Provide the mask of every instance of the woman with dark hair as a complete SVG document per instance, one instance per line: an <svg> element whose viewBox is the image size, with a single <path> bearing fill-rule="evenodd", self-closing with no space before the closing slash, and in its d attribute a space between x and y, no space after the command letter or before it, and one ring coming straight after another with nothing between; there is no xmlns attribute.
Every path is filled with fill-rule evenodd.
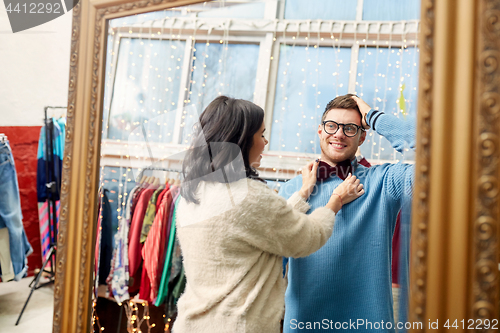
<svg viewBox="0 0 500 333"><path fill-rule="evenodd" d="M332 234L335 215L343 205L356 199L364 193L363 186L354 176L350 176L334 190L327 205L306 216L309 206L307 200L315 185L318 161L309 163L302 170L303 187L287 201L268 188L264 181L259 180L256 169L260 164L261 154L268 142L264 136L264 110L248 101L219 96L201 114L191 148L186 154L183 165L184 180L181 189L182 197L176 210L177 231L182 251L187 282L185 291L178 303L178 315L173 328L173 333L251 333L276 333L280 331L280 322L284 309L284 296L286 285L282 272L282 257L301 257L309 255L321 248Z"/></svg>

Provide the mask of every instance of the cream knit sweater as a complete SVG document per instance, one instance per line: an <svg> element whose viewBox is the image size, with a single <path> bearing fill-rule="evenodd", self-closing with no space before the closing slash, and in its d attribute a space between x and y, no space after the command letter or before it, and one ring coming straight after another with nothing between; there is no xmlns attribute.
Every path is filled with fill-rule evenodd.
<svg viewBox="0 0 500 333"><path fill-rule="evenodd" d="M310 206L297 192L287 201L260 182L246 178L229 184L201 182L197 191L198 205L181 200L177 209L177 231L182 251L187 282L186 288L178 303L178 315L173 328L173 333L275 333L280 331L280 320L283 314L286 283L283 277L282 257L304 257L316 251L325 244L332 233L335 215L329 208L319 208L309 215L305 214Z"/></svg>

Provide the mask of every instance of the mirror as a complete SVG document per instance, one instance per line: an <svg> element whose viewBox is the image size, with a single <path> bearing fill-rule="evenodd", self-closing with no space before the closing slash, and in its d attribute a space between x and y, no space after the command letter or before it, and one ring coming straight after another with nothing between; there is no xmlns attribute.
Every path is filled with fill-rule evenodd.
<svg viewBox="0 0 500 333"><path fill-rule="evenodd" d="M108 23L103 109L99 181L101 197L96 251L100 260L95 282L96 291L94 330L161 329L169 330L176 315L176 302L185 285L179 244L170 240L172 232L169 217L162 220L168 226L161 228L160 206L164 197L177 192L183 153L190 145L192 132L199 115L216 96L225 95L252 101L265 109L269 143L258 172L276 191L289 179L293 178L304 164L318 157L321 151L317 128L326 104L335 97L349 93L357 94L374 108L404 119L417 115L419 0L393 6L391 0L383 5L374 1L365 1L360 9L354 2L345 5L339 2L319 3L313 9L308 1L285 1L209 2L113 19ZM404 323L407 309L408 259L410 204L408 199L398 219L386 227L395 231L392 279L387 273L385 285L393 285L394 311L397 323L400 307ZM375 165L400 162L414 163L415 153L407 146L402 153L396 151L388 140L371 129L357 159ZM158 252L150 243L153 237L166 246ZM166 211L173 211L172 199L163 204ZM155 267L147 267L153 260Z"/></svg>
<svg viewBox="0 0 500 333"><path fill-rule="evenodd" d="M74 42L70 89L68 137L70 144L63 184L63 203L84 193L84 205L74 210L62 210L62 221L74 221L78 228L65 225L61 228L58 261L65 271L59 273L56 289L55 331L71 328L90 330L92 325L86 321L94 310L100 320L93 323L95 328L135 325L142 319L149 329L160 328L169 329L176 315L155 315L153 306L141 300L125 302L128 297L118 300L99 286L98 280L90 281L96 251L102 259L104 238L110 239L120 222L131 216L138 182L160 197L159 185L175 187L184 151L189 148L190 132L199 114L214 97L224 94L251 100L266 111L265 124L269 131L269 140L259 172L272 188L279 189L286 180L294 177L302 166L319 154L319 140L316 134L323 107L334 97L348 92L356 93L374 107L400 118L418 117L420 139L416 157L407 147L399 154L373 130L359 152L371 163L416 163L415 177L419 194L412 207L428 207L430 186L421 180L429 176L430 126L433 75L434 8L432 1L424 1L425 26L420 27L419 14L420 2L414 1L383 6L379 2L365 0L352 3L333 2L331 8L318 1L314 7L310 1L284 1L212 2L194 4L190 1L162 3L124 2L75 7ZM410 306L410 318L421 323L425 320L427 243L420 240L427 236L427 219L438 216L433 210L412 211L419 223L413 223L413 235L418 241L412 244L412 266L408 264L411 200L402 203L400 228L399 295L395 311L390 301L384 305L404 323ZM72 309L70 291L78 290L76 297L87 301L94 285L96 295L109 303L101 308L95 303L72 300L79 306ZM178 255L174 236L166 242L170 259ZM139 259L129 282L135 283L143 277ZM93 32L93 48L84 49L85 30ZM104 236L103 211L111 218L111 232ZM409 306L408 268L415 279L411 284L412 293L417 295ZM83 248L81 256L74 256L70 246L72 239ZM80 19L86 18L91 22L79 37ZM181 278L183 271L170 262L165 270L169 274L175 269ZM118 308L117 316L97 314L113 307ZM424 45L425 58L419 59L420 42ZM95 248L93 230L97 232L100 246ZM70 180L82 185L81 191L69 185ZM104 324L102 318L111 319L114 323ZM417 40L421 29L425 40ZM417 115L417 91L419 91L419 111ZM105 271L100 262L98 276ZM418 78L419 70L427 75Z"/></svg>

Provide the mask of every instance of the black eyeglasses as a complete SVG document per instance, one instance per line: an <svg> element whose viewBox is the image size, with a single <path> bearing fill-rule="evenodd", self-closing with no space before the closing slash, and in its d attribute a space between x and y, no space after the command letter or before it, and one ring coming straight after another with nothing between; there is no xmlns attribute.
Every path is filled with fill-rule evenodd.
<svg viewBox="0 0 500 333"><path fill-rule="evenodd" d="M361 127L355 124L349 123L351 124L344 124L329 120L330 121L323 121L323 127L325 132L329 134L333 134L337 133L338 130L341 125L343 129L343 133L348 137L352 137L356 136L359 130L360 130L364 131L365 130Z"/></svg>

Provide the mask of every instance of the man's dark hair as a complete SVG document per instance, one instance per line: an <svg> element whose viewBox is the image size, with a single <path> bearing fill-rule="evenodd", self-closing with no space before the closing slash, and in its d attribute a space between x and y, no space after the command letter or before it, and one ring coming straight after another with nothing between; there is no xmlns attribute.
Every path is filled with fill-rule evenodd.
<svg viewBox="0 0 500 333"><path fill-rule="evenodd" d="M360 117L362 116L358 106L355 100L350 97L355 96L357 95L351 94L347 94L345 95L339 96L334 99L328 103L322 116L322 122L324 121L327 114L330 110L335 109L352 109L357 111L360 115Z"/></svg>
<svg viewBox="0 0 500 333"><path fill-rule="evenodd" d="M191 147L187 152L183 162L183 171L184 181L181 187L181 195L185 200L198 204L199 200L195 196L199 184L202 179L210 181L223 182L233 182L245 177L254 178L258 177L257 171L250 165L249 156L250 150L253 144L253 136L261 128L264 118L264 110L250 101L219 96L212 101L203 112L200 117ZM244 164L244 170L240 170L239 166L233 163L241 152ZM214 171L221 170L225 177L220 177Z"/></svg>

